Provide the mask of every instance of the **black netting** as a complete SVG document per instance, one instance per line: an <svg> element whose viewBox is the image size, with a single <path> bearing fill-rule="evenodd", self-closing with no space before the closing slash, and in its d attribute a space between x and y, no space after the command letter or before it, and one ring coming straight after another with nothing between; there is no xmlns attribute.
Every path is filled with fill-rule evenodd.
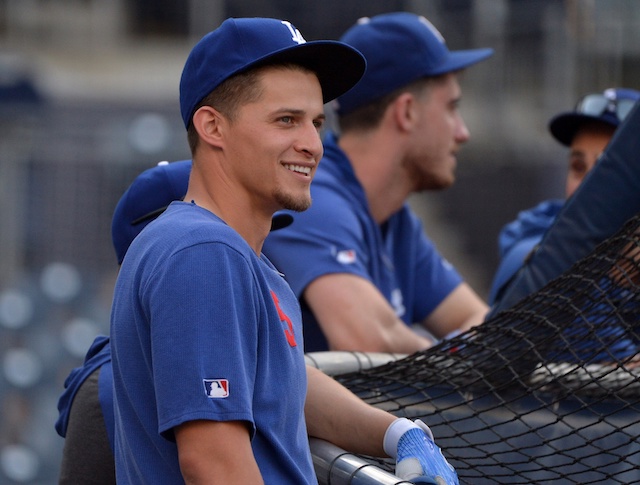
<svg viewBox="0 0 640 485"><path fill-rule="evenodd" d="M338 380L368 402L400 416L422 419L429 424L446 456L457 469L461 483L556 484L617 484L640 483L640 360L636 354L640 340L640 260L640 219L639 215L627 222L621 231L600 245L589 255L543 288L473 330L429 350L370 370L338 376ZM390 472L392 464L371 459Z"/></svg>

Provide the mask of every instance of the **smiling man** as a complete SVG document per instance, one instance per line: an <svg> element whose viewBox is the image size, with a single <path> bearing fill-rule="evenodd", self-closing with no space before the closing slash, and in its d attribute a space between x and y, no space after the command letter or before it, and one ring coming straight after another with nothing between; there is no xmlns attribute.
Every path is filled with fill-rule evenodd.
<svg viewBox="0 0 640 485"><path fill-rule="evenodd" d="M271 228L273 213L281 209L304 210L311 204L310 185L323 151L319 131L324 121L323 104L350 89L364 73L365 61L358 51L338 41L306 42L289 22L272 19L229 19L195 46L185 63L180 88L180 106L192 154L192 168L184 201L172 202L163 214L144 228L129 247L117 279L111 317L111 336L114 401L116 478L118 483L189 484L247 484L300 485L317 483L307 438L310 434L357 453L395 457L402 477L428 476L431 482L457 483L456 473L433 443L431 434L419 425L368 405L328 376L304 364L301 315L298 301L281 274L262 253L262 245Z"/></svg>
<svg viewBox="0 0 640 485"><path fill-rule="evenodd" d="M313 204L309 210L296 216L293 225L267 238L264 251L285 276L302 303L306 351L341 350L410 353L429 347L433 341L411 328L417 323L439 339L483 321L487 306L436 249L407 203L407 198L415 192L446 189L454 183L458 152L470 135L459 111L461 89L458 80L458 72L490 56L491 49L449 51L442 36L426 18L406 12L397 12L362 19L342 36L341 40L361 51L367 59L367 70L362 80L337 100L340 136L330 132L324 141L325 154L311 189Z"/></svg>

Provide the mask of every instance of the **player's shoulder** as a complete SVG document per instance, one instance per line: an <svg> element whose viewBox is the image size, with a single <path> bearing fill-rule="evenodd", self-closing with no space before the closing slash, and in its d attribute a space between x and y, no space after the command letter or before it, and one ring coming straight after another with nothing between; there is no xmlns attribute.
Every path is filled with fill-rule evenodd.
<svg viewBox="0 0 640 485"><path fill-rule="evenodd" d="M237 232L218 217L209 211L192 203L173 202L163 214L145 228L136 239L130 250L134 249L134 243L148 254L153 254L155 258L166 259L190 248L205 247L219 247L221 251L228 250L241 253L248 257L251 252L246 242Z"/></svg>

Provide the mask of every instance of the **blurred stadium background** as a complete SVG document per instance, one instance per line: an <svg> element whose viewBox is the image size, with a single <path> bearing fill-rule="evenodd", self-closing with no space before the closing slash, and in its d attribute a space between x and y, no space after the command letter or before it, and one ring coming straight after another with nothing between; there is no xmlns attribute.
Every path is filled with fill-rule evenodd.
<svg viewBox="0 0 640 485"><path fill-rule="evenodd" d="M458 182L447 192L417 195L411 200L438 246L484 297L497 262L496 236L501 226L522 210L547 197L562 197L566 152L550 137L545 126L552 115L571 107L579 95L613 86L640 88L640 4L634 0L381 0L356 1L246 0L0 0L0 484L56 484L63 440L54 433L57 399L69 370L78 365L96 333L107 333L111 292L117 268L111 244L110 219L117 200L136 174L160 161L190 158L177 101L179 75L192 44L228 16L268 16L291 20L307 39L336 38L358 18L398 9L423 14L439 28L451 49L494 47L496 55L464 73L462 112L473 137L459 156Z"/></svg>

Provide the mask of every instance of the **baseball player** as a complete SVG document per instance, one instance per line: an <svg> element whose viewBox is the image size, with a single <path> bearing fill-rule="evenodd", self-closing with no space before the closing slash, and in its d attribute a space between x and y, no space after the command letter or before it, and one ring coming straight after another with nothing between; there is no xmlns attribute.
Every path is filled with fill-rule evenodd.
<svg viewBox="0 0 640 485"><path fill-rule="evenodd" d="M558 142L569 148L565 192L566 200L571 197L594 167L620 125L640 98L640 92L626 88L610 88L600 93L590 93L580 99L573 110L556 115L549 122L549 131ZM599 282L600 288L587 298L589 309L585 309L589 325L585 325L584 317L577 317L574 326L563 332L570 347L565 351L556 351L548 355L549 360L563 362L610 362L614 359L623 360L638 353L638 342L621 326L605 324L610 310L607 299L602 297L602 288L616 288L613 300L619 299L627 290L611 282L612 274L603 274ZM490 294L490 305L504 304L503 297L514 282L521 268L537 249L548 230L553 225L565 204L565 200L551 199L542 202L532 208L519 213L517 219L505 225L501 231L498 240L501 259L492 284ZM591 333L594 328L597 338Z"/></svg>
<svg viewBox="0 0 640 485"><path fill-rule="evenodd" d="M267 238L264 251L285 275L303 305L306 351L335 350L410 353L430 347L433 341L411 327L415 324L440 339L483 321L487 306L437 250L406 201L411 193L446 188L454 182L457 152L470 135L458 109L461 93L457 78L457 72L492 55L491 48L449 52L442 36L426 18L408 12L398 12L362 19L342 36L341 40L363 52L368 62L367 73L357 85L336 100L341 134L329 133L324 140L325 154L311 189L313 204L309 210L297 216L291 226Z"/></svg>
<svg viewBox="0 0 640 485"><path fill-rule="evenodd" d="M83 364L72 371L65 381L65 389L58 401L59 416L54 427L59 435L65 438L59 481L59 485L74 484L115 484L115 469L113 453L114 437L113 386L110 343L108 337L100 335L94 341L86 355ZM173 201L182 199L186 191L191 165L190 160L171 163L163 162L139 175L125 192L117 204L112 221L112 240L118 262L120 266L133 239Z"/></svg>
<svg viewBox="0 0 640 485"><path fill-rule="evenodd" d="M558 142L569 148L565 195L566 200L571 196L594 166L620 124L640 97L640 92L627 88L610 88L600 93L590 93L579 100L574 110L558 114L551 119L548 127L551 134ZM505 225L499 233L499 251L501 259L492 284L489 298L491 306L499 299L525 261L536 248L544 235L555 220L565 201L557 198L539 203L536 207L520 212L517 219Z"/></svg>
<svg viewBox="0 0 640 485"><path fill-rule="evenodd" d="M192 172L184 202L174 202L134 240L123 261L114 296L111 332L114 391L114 447L118 483L210 483L316 483L308 446L307 433L359 453L396 457L398 472L421 483L457 483L456 473L434 444L428 428L367 405L326 375L303 364L300 310L297 301L281 275L259 250L271 227L273 213L282 208L303 210L309 203L308 187L322 152L318 132L324 119L322 104L351 88L364 71L364 60L358 52L341 43L329 41L306 42L289 22L272 19L229 19L198 43L187 60L181 83L181 108L193 154ZM326 395L333 395L332 406L327 406ZM342 77L332 78L337 65Z"/></svg>

